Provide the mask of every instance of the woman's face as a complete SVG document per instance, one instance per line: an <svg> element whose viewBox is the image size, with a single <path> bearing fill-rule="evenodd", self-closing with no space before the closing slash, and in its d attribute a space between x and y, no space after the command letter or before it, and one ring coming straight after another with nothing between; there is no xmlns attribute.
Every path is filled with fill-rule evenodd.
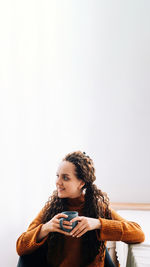
<svg viewBox="0 0 150 267"><path fill-rule="evenodd" d="M56 185L58 193L58 197L63 198L75 198L80 196L81 194L81 190L85 183L81 180L78 179L75 173L75 167L73 163L66 161L62 161L59 166L56 175L57 177L56 181Z"/></svg>

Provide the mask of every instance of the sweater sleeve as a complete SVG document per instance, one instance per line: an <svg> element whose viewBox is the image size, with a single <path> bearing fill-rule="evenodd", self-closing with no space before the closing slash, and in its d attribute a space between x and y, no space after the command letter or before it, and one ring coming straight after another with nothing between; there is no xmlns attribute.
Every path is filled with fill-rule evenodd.
<svg viewBox="0 0 150 267"><path fill-rule="evenodd" d="M111 208L112 220L101 218L99 218L101 224L101 228L98 235L98 233L97 232L97 236L99 240L106 241L122 241L126 243L139 243L144 241L145 240L145 236L141 228L138 224L134 222L128 221L121 217L117 212L112 209Z"/></svg>
<svg viewBox="0 0 150 267"><path fill-rule="evenodd" d="M19 256L21 256L25 254L29 254L31 253L44 244L48 237L48 235L40 241L38 243L37 238L37 237L40 231L43 224L42 222L43 208L36 217L31 223L28 228L26 232L22 233L20 237L18 239L16 243L16 249Z"/></svg>

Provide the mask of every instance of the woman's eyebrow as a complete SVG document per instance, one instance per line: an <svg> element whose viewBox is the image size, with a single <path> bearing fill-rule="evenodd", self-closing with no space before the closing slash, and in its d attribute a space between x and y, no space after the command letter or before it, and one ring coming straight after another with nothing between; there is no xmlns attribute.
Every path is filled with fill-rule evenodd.
<svg viewBox="0 0 150 267"><path fill-rule="evenodd" d="M62 173L62 175L64 175L68 176L70 175L66 173ZM56 175L59 175L57 172Z"/></svg>

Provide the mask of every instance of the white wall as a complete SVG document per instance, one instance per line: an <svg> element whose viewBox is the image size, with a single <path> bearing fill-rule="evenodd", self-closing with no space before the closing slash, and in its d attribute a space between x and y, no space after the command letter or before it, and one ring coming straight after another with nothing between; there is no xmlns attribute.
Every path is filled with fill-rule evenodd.
<svg viewBox="0 0 150 267"><path fill-rule="evenodd" d="M26 228L39 211L54 188L55 174L59 162L66 153L79 149L88 153L93 159L95 163L97 178L97 185L104 191L108 192L111 201L144 202L150 202L149 187L150 169L149 165L150 157L150 107L149 103L150 97L150 55L149 51L150 43L150 19L149 15L150 5L149 0L111 1L88 0L80 1L22 1L18 0L14 1L6 0L1 3L0 12L0 134L0 158L1 166L0 170L1 184L0 190L1 202L1 266L9 267L16 266L17 256L15 249L15 242L18 237Z"/></svg>

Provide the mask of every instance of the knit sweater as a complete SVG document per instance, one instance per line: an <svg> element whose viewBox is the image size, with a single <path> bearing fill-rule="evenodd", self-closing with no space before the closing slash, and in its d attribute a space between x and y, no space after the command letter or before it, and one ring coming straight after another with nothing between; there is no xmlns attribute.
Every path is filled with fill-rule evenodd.
<svg viewBox="0 0 150 267"><path fill-rule="evenodd" d="M97 234L97 238L101 241L108 241L122 241L128 243L139 243L144 241L145 237L143 232L138 224L134 222L130 222L126 220L119 215L111 208L112 220L105 219L103 218L99 218L100 222L101 222L101 226L100 230L96 230ZM37 237L40 231L43 224L42 219L44 209L42 209L35 219L31 223L28 228L27 231L22 234L17 240L16 247L18 255L22 255L29 254L33 252L43 245L47 241L48 235L44 238L41 241L37 242ZM62 238L64 238L64 246L63 257L62 261L58 263L59 255L55 255L55 261L53 258L52 262L54 262L49 266L71 267L69 266L76 267L80 267L81 251L81 241L82 237L76 238L70 236L66 236L62 234ZM83 196L73 199L69 199L68 204L68 210L74 210L78 211L80 217L83 215L84 197ZM99 255L97 255L95 259L88 267L104 267L104 258L101 262L99 259Z"/></svg>

